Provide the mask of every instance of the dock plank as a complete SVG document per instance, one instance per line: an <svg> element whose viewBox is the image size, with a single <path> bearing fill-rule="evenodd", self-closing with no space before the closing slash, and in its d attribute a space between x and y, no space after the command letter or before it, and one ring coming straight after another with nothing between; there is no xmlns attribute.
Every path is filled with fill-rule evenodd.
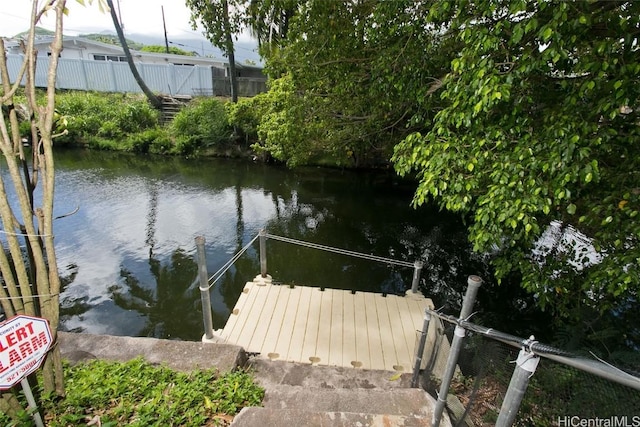
<svg viewBox="0 0 640 427"><path fill-rule="evenodd" d="M331 346L332 314L334 292L328 288L324 290L320 291L320 312L318 320L318 331L315 356L319 359L316 363L329 364L329 357Z"/></svg>
<svg viewBox="0 0 640 427"><path fill-rule="evenodd" d="M248 286L252 286L252 282L248 282L243 289L223 329L216 331L224 340L230 337L222 335L225 332L232 335L236 327L241 328L241 326L239 323L243 319L238 315L240 310L244 310L247 300L247 294L249 290Z"/></svg>
<svg viewBox="0 0 640 427"><path fill-rule="evenodd" d="M384 356L382 340L380 334L379 316L378 316L376 300L377 294L365 293L365 299L366 321L365 329L368 337L369 347L369 356L371 369L384 369Z"/></svg>
<svg viewBox="0 0 640 427"><path fill-rule="evenodd" d="M251 336L255 327L255 324L250 325L247 329L247 322L254 318L257 310L252 310L255 300L258 295L255 284L249 281L246 285L233 311L237 317L237 319L231 330L227 331L228 322L223 331L223 336L229 342L235 343L242 346L246 345L244 339Z"/></svg>
<svg viewBox="0 0 640 427"><path fill-rule="evenodd" d="M356 295L350 292L343 295L343 303L342 350L342 364L338 366L350 366L357 367L358 365L356 329L355 309L356 299Z"/></svg>
<svg viewBox="0 0 640 427"><path fill-rule="evenodd" d="M355 336L356 342L356 358L355 362L359 362L361 366L371 366L369 338L368 333L366 333L367 327L366 307L365 294L361 292L359 292L354 295L354 317L356 328Z"/></svg>
<svg viewBox="0 0 640 427"><path fill-rule="evenodd" d="M397 296L387 297L389 298L387 310L389 318L390 329L396 356L396 361L395 370L406 371L410 370L412 351L410 351L407 341L407 330L411 330L412 324L404 324L401 316L401 312L407 309L407 305L402 301L405 299Z"/></svg>
<svg viewBox="0 0 640 427"><path fill-rule="evenodd" d="M422 326L424 308L433 306L430 300L419 296L403 297L390 295L385 297L371 293L297 286L293 288L263 282L259 284L248 282L224 328L216 332L223 341L244 347L246 351L259 353L263 357L287 361L369 369L393 370L406 372L411 370L415 349L416 333Z"/></svg>
<svg viewBox="0 0 640 427"><path fill-rule="evenodd" d="M305 331L304 341L302 347L301 361L308 363L310 362L314 362L318 357L316 353L318 334L319 321L321 308L321 299L322 295L320 290L314 287L309 300L307 321Z"/></svg>
<svg viewBox="0 0 640 427"><path fill-rule="evenodd" d="M288 328L284 321L287 311L288 300L290 295L287 286L272 286L273 289L269 293L269 298L275 299L275 304L273 305L271 318L264 336L264 342L262 346L262 351L267 353L267 357L274 357L276 353L276 348L280 335L284 333L283 329ZM269 309L270 305L265 305L265 310Z"/></svg>
<svg viewBox="0 0 640 427"><path fill-rule="evenodd" d="M260 292L254 303L261 306L259 308L260 313L257 317L258 319L253 332L252 336L247 345L248 351L264 352L265 350L264 346L266 342L265 338L268 334L270 325L275 313L274 309L278 301L281 286L264 286L265 292Z"/></svg>
<svg viewBox="0 0 640 427"><path fill-rule="evenodd" d="M289 347L293 340L294 330L298 313L298 309L301 306L300 299L302 292L300 287L287 287L280 292L287 294L287 302L280 332L275 346L273 350L274 355L270 358L285 360L289 357Z"/></svg>
<svg viewBox="0 0 640 427"><path fill-rule="evenodd" d="M299 306L297 308L294 327L288 349L286 360L303 362L303 353L303 349L308 327L308 319L310 310L310 306L314 288L308 287L295 287L300 290ZM308 358L304 362L309 363Z"/></svg>
<svg viewBox="0 0 640 427"><path fill-rule="evenodd" d="M376 295L375 299L378 318L378 323L380 330L383 364L380 369L394 370L394 366L398 365L398 360L392 336L389 314L389 303L393 298L393 296L388 297L384 297L380 295Z"/></svg>
<svg viewBox="0 0 640 427"><path fill-rule="evenodd" d="M346 292L331 292L332 296L331 305L331 319L330 338L328 360L328 365L342 366L344 365L343 356L343 350L344 320L344 312L345 296Z"/></svg>

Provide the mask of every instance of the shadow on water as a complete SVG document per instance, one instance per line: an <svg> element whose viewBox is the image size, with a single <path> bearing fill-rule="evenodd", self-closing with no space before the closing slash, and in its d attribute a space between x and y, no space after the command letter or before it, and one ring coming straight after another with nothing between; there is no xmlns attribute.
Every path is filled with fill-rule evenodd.
<svg viewBox="0 0 640 427"><path fill-rule="evenodd" d="M205 236L208 270L212 275L264 227L272 234L414 263L417 259L425 262L420 287L421 291L450 313L458 311L469 274L478 274L485 280L476 308L490 317L493 326L514 333L527 324L525 334L534 333L529 327L540 314L531 309L531 301L516 284L496 286L485 258L472 253L461 218L430 207L411 208L413 183L400 180L390 172L355 172L310 168L291 170L248 162L214 159L194 160L75 150L57 152L56 212L69 212L79 206L78 214L56 221L56 246L61 274L66 276L61 301L61 327L66 330L123 335L198 340L203 332L199 290L193 282L197 274L194 237ZM267 245L269 274L282 283L402 295L411 285L413 269L386 265L269 240ZM211 289L214 328L223 327L245 283L260 273L256 242Z"/></svg>

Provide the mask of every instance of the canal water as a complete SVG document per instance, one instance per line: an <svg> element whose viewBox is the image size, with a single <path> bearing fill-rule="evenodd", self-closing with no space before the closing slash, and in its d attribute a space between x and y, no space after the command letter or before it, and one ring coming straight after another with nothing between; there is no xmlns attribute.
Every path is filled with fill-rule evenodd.
<svg viewBox="0 0 640 427"><path fill-rule="evenodd" d="M413 263L421 259L425 264L419 290L453 314L459 306L469 274L478 274L486 281L477 306L491 313L506 312L515 304L521 308L524 300L517 286L496 288L484 257L472 254L461 218L428 206L415 209L410 205L415 183L399 180L392 171L360 172L318 168L289 169L245 161L222 159L185 159L78 150L56 152L56 183L55 214L61 216L78 209L77 213L55 220L56 250L64 285L61 297L61 329L67 331L191 340L200 340L203 331L199 286L193 284L197 274L195 236L205 236L208 271L213 274L263 229L277 235ZM267 240L268 271L278 283L400 294L411 287L413 270L314 250L273 240ZM211 289L214 329L223 327L245 283L259 273L258 245L257 241Z"/></svg>

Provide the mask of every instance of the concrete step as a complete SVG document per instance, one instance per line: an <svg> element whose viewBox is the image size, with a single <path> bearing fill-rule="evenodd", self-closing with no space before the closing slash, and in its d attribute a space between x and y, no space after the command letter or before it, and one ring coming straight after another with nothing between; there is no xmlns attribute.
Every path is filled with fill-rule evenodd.
<svg viewBox="0 0 640 427"><path fill-rule="evenodd" d="M431 417L434 401L426 392L420 389L398 389L391 391L375 389L329 389L307 388L296 386L282 386L266 390L263 406L270 409L302 410L313 412L331 412L383 414L388 415L427 417Z"/></svg>
<svg viewBox="0 0 640 427"><path fill-rule="evenodd" d="M291 426L354 427L376 426L399 427L430 426L436 400L423 390L410 388L411 374L350 368L323 366L275 361L255 357L249 359L249 365L258 383L266 389L262 407L244 408L234 419L231 425L237 427L287 427ZM450 427L451 423L447 415L443 414L441 427Z"/></svg>
<svg viewBox="0 0 640 427"><path fill-rule="evenodd" d="M245 365L247 356L242 348L234 345L171 340L164 340L152 338L99 335L80 333L71 333L59 331L57 341L63 358L73 363L94 359L111 360L124 362L141 356L150 363L162 364L179 371L190 371L196 369L210 369L214 368L222 372L231 371Z"/></svg>
<svg viewBox="0 0 640 427"><path fill-rule="evenodd" d="M339 412L317 412L294 409L278 409L255 407L242 408L240 413L236 416L231 424L232 427L289 427L293 426L316 427L427 427L431 424L431 418L410 416ZM442 426L448 425L443 422Z"/></svg>
<svg viewBox="0 0 640 427"><path fill-rule="evenodd" d="M392 390L406 388L410 388L412 373L399 373L387 371L371 370L330 366L323 366L277 361L260 358L250 358L248 364L255 376L257 382L266 389L272 389L280 385L286 385L317 388L339 389L344 388L351 389L356 388L369 389Z"/></svg>

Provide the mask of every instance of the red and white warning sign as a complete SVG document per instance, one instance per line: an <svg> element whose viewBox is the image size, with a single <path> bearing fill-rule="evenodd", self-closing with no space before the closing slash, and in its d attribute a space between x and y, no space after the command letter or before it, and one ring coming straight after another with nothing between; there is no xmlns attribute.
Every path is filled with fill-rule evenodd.
<svg viewBox="0 0 640 427"><path fill-rule="evenodd" d="M38 369L52 344L52 336L48 321L44 319L25 315L18 315L0 324L0 390L11 388L25 377Z"/></svg>

